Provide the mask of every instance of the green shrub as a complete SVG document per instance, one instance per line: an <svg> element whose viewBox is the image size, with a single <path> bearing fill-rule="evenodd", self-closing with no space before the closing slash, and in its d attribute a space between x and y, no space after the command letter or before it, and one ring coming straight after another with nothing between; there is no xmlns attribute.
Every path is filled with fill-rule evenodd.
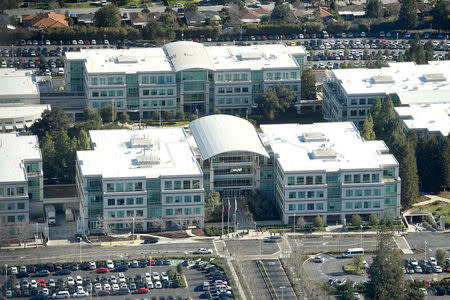
<svg viewBox="0 0 450 300"><path fill-rule="evenodd" d="M182 263L181 263L177 265L177 272L180 274L184 273L183 272L183 267Z"/></svg>
<svg viewBox="0 0 450 300"><path fill-rule="evenodd" d="M363 273L363 271L353 262L351 262L349 263L343 267L344 271L349 274L356 275L362 275Z"/></svg>
<svg viewBox="0 0 450 300"><path fill-rule="evenodd" d="M205 234L208 236L220 236L222 233L222 229L221 227L211 226L206 226L205 229ZM223 233L226 234L228 233L228 229L225 226L223 229ZM230 231L229 232L234 232L234 228L232 227L230 227Z"/></svg>

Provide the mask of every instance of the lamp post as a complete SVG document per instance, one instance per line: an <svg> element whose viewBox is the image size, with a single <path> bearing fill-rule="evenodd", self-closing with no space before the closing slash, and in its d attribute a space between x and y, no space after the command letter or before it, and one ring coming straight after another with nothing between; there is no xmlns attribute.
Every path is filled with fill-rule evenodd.
<svg viewBox="0 0 450 300"><path fill-rule="evenodd" d="M134 245L134 232L135 222L135 218L133 215L132 222L133 220L132 225L132 242Z"/></svg>

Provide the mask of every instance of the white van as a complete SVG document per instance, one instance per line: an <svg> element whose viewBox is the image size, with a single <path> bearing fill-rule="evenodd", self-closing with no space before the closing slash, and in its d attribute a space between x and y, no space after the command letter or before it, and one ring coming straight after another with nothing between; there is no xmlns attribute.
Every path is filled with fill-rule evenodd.
<svg viewBox="0 0 450 300"><path fill-rule="evenodd" d="M206 280L203 284L203 291L208 291L210 286L210 283L207 281Z"/></svg>
<svg viewBox="0 0 450 300"><path fill-rule="evenodd" d="M65 68L59 68L57 74L59 76L63 76L65 74L64 69Z"/></svg>
<svg viewBox="0 0 450 300"><path fill-rule="evenodd" d="M347 249L342 255L344 257L353 257L359 255L364 255L364 249L362 248L349 248L351 249Z"/></svg>

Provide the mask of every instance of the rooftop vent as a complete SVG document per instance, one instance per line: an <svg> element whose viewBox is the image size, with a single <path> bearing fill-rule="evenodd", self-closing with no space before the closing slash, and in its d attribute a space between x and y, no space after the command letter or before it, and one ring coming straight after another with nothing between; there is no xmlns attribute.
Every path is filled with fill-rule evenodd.
<svg viewBox="0 0 450 300"><path fill-rule="evenodd" d="M373 83L378 84L394 83L395 82L392 77L393 76L385 75L381 75L377 76L373 76L372 79Z"/></svg>
<svg viewBox="0 0 450 300"><path fill-rule="evenodd" d="M151 139L147 137L142 137L132 136L131 139L131 147L134 148L139 148L151 146L153 143L152 139Z"/></svg>
<svg viewBox="0 0 450 300"><path fill-rule="evenodd" d="M137 159L138 164L140 168L153 167L151 166L157 165L160 163L159 158L157 155L153 154L149 154L149 155L138 156Z"/></svg>
<svg viewBox="0 0 450 300"><path fill-rule="evenodd" d="M245 60L257 60L261 59L261 53L253 52L245 52L247 53L242 53L237 55L236 57L240 60L244 61Z"/></svg>
<svg viewBox="0 0 450 300"><path fill-rule="evenodd" d="M318 132L311 132L309 133L303 133L303 138L305 142L324 142L326 141L326 137L324 133Z"/></svg>
<svg viewBox="0 0 450 300"><path fill-rule="evenodd" d="M122 63L126 64L127 63L137 63L138 61L136 57L128 56L118 56L116 60L116 62L120 64Z"/></svg>
<svg viewBox="0 0 450 300"><path fill-rule="evenodd" d="M315 159L336 159L336 152L332 149L317 149L312 151L312 157Z"/></svg>
<svg viewBox="0 0 450 300"><path fill-rule="evenodd" d="M430 73L428 74L424 74L423 76L426 82L433 82L446 81L446 77L441 73Z"/></svg>

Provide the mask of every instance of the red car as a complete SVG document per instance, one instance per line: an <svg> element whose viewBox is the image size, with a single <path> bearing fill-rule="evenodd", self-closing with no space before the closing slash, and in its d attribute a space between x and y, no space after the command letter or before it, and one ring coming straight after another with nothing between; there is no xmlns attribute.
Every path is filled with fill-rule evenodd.
<svg viewBox="0 0 450 300"><path fill-rule="evenodd" d="M104 267L101 267L94 270L94 272L96 272L98 274L102 273L106 273L109 272L109 269Z"/></svg>
<svg viewBox="0 0 450 300"><path fill-rule="evenodd" d="M155 260L154 259L150 259L150 263L152 266L156 264Z"/></svg>
<svg viewBox="0 0 450 300"><path fill-rule="evenodd" d="M46 285L45 279L40 279L40 285L41 287L45 287Z"/></svg>
<svg viewBox="0 0 450 300"><path fill-rule="evenodd" d="M147 288L138 288L140 289L136 289L135 292L137 294L144 294L149 293L150 290Z"/></svg>

